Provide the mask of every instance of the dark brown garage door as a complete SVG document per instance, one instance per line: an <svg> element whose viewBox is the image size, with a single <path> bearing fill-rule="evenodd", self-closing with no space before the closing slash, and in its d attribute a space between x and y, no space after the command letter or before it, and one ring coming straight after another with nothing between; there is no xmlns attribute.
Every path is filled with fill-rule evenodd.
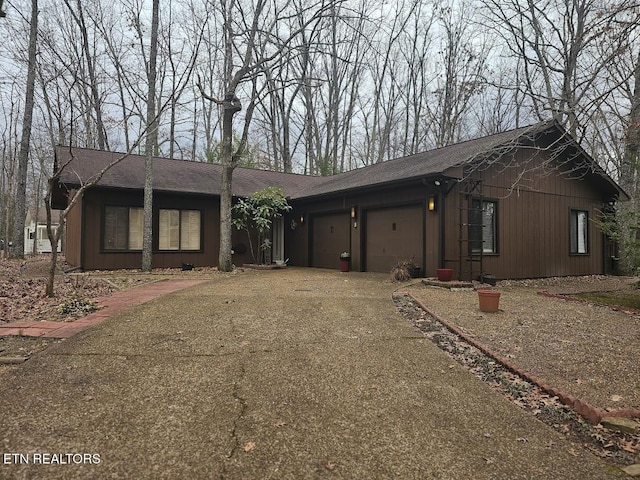
<svg viewBox="0 0 640 480"><path fill-rule="evenodd" d="M423 210L422 206L411 206L413 207L392 208L368 211L366 219L366 270L373 272L389 272L394 264L401 259L412 259L415 264L422 267L423 259Z"/></svg>
<svg viewBox="0 0 640 480"><path fill-rule="evenodd" d="M312 218L312 267L338 269L340 264L340 253L344 251L349 251L350 239L349 234L350 220L347 212L339 214L316 216Z"/></svg>

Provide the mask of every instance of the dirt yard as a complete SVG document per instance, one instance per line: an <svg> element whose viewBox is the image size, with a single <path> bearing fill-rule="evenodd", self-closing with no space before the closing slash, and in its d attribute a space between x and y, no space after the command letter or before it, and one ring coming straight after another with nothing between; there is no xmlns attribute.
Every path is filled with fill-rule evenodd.
<svg viewBox="0 0 640 480"><path fill-rule="evenodd" d="M640 343L640 314L627 313L593 303L569 301L537 294L542 290L555 294L570 294L598 291L630 291L633 278L590 276L584 277L499 282L497 289L502 293L499 312L492 314L479 312L476 292L472 290L452 290L425 286L421 282L399 286L399 291L409 291L440 315L514 363L550 384L603 409L640 408L640 365L637 361L637 347ZM26 320L46 320L71 321L99 307L99 298L112 292L170 278L205 278L220 275L215 268L200 268L185 272L175 269L155 270L150 274L133 271L114 271L61 274L69 267L61 260L56 281L56 297L52 299L43 295L49 259L45 255L21 261L0 260L0 322L5 323ZM498 383L504 394L563 434L567 434L597 454L620 465L637 463L640 441L637 435L623 435L586 424L553 398L533 392L526 382L507 372L500 372L495 362L470 370L489 383ZM401 313L414 318L414 324L428 336L442 337L438 345L445 350L464 353L453 357L464 365L481 360L467 357L470 350L464 342L430 331L414 304L399 305L396 298L396 303ZM61 340L12 336L0 338L0 356L28 357ZM0 365L0 373L19 365Z"/></svg>
<svg viewBox="0 0 640 480"><path fill-rule="evenodd" d="M472 290L451 290L418 284L410 287L409 291L440 315L525 370L555 386L602 409L640 408L640 363L638 359L638 346L640 342L640 315L621 311L588 302L569 301L538 294L543 290L555 294L571 294L590 291L607 291L629 289L635 278L590 276L584 277L499 282L496 288L501 292L500 309L497 313L482 313L478 307L477 293Z"/></svg>
<svg viewBox="0 0 640 480"><path fill-rule="evenodd" d="M494 314L480 312L477 305L477 293L470 290L452 290L424 286L420 283L410 287L410 291L438 313L499 353L511 359L520 367L575 396L603 409L640 408L640 363L637 358L640 341L640 315L627 313L586 302L575 302L538 295L541 290L557 294L572 294L589 291L607 291L628 289L635 279L623 277L588 276L581 277L499 282L497 289L502 293L499 312ZM100 307L96 299L116 291L168 278L188 278L220 275L215 268L200 268L185 272L175 269L155 270L150 274L132 271L119 271L60 274L56 276L55 298L46 298L44 291L49 262L49 256L36 256L23 261L0 259L0 323L26 320L72 321ZM0 355L16 354L31 355L51 342L40 339L0 337ZM69 268L62 257L59 263L59 273Z"/></svg>
<svg viewBox="0 0 640 480"><path fill-rule="evenodd" d="M80 273L72 271L62 274L71 268L65 261L64 256L59 257L54 287L55 298L45 297L45 289L50 262L50 255L29 256L26 260L0 259L0 325L20 321L50 321L71 322L100 308L99 298L110 295L114 291L126 289L169 278L197 278L218 274L217 269L211 268L197 268L191 271L183 271L176 269L154 269L151 274L127 270ZM11 336L0 338L0 356L31 356L51 344L61 340Z"/></svg>

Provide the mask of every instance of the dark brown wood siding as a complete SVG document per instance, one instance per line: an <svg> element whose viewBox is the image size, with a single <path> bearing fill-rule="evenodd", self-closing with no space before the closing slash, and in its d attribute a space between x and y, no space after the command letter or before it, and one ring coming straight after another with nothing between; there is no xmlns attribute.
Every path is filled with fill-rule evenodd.
<svg viewBox="0 0 640 480"><path fill-rule="evenodd" d="M563 175L553 168L541 168L549 159L543 150L522 149L508 165L498 163L489 169L476 171L475 175L481 182L481 197L497 203L497 252L483 256L482 270L502 278L525 278L603 273L605 269L603 237L598 225L600 207L609 199L599 192L598 186L568 173ZM467 260L469 251L468 234L468 217L469 196L462 193L464 182L455 183L433 212L426 209L428 198L439 194L435 176L388 186L374 186L356 191L294 201L292 211L285 216L285 255L290 265L338 268L340 251L349 250L352 270L386 270L366 257L372 235L378 234L373 225L367 227L367 214L379 212L385 222L402 221L403 212L411 210L410 221L416 225L410 235L413 240L423 239L419 254L403 250L391 254L418 257L425 275L434 276L436 268L447 265L461 272L460 256ZM217 266L219 238L219 202L216 197L155 193L154 267L180 267L183 262L198 266ZM90 189L69 216L67 256L69 261L80 261L85 269L140 268L141 252L109 252L102 248L104 206L142 206L142 192ZM157 226L158 208L199 209L202 213L202 250L197 252L158 252ZM587 211L589 216L588 254L570 254L570 213L572 209ZM333 224L337 240L318 238L320 229L339 219L340 223ZM234 231L232 244L248 246L246 233ZM233 255L235 265L252 261L248 247L245 253ZM443 193L447 183L439 177ZM454 178L458 169L447 171ZM390 245L391 239L386 237L384 245ZM355 219L349 216L354 207Z"/></svg>
<svg viewBox="0 0 640 480"><path fill-rule="evenodd" d="M337 214L315 215L311 218L312 243L311 250L311 261L313 267L338 269L340 266L340 254L345 251L350 251L350 225L348 213L335 213Z"/></svg>
<svg viewBox="0 0 640 480"><path fill-rule="evenodd" d="M79 266L82 264L81 255L81 243L82 221L82 206L83 200L81 197L79 200L69 212L66 219L65 261L73 266ZM75 191L71 191L69 195L71 199L75 195Z"/></svg>
<svg viewBox="0 0 640 480"><path fill-rule="evenodd" d="M504 165L475 173L474 178L481 180L482 198L497 202L497 254L483 255L482 270L501 278L528 278L593 274L604 273L603 251L603 236L598 225L600 210L605 200L589 182L582 178L572 178L571 174L562 175L556 170L546 171L539 169L523 175L523 168L516 168L515 164L505 169ZM468 254L468 226L463 227L460 242L460 208L469 209L469 196L462 193L463 183L459 183L447 196L446 239L446 252L447 266L460 270L468 269L458 263L460 249L463 249L463 258ZM588 254L574 256L570 252L570 209L585 210L589 214L588 234ZM534 165L521 154L515 158L519 165L529 168ZM462 222L468 222L467 210L463 210ZM541 163L546 158L544 153L539 152ZM474 270L480 266L476 262Z"/></svg>
<svg viewBox="0 0 640 480"><path fill-rule="evenodd" d="M364 221L368 211L387 208L404 208L408 206L419 206L422 212L426 211L424 220L420 214L420 221L417 217L413 220L418 224L418 229L424 228L424 246L417 255L421 260L422 271L429 275L434 275L439 262L438 235L438 212L426 212L427 197L438 194L436 188L432 180L423 182L422 180L393 187L380 187L342 195L330 196L312 200L293 201L293 210L285 219L286 234L285 243L285 257L290 257L290 265L311 266L311 243L309 239L310 219L316 216L339 213L347 217L350 234L350 243L347 249L351 254L351 269L357 271L365 270L366 228ZM356 218L350 219L351 207L355 207ZM305 217L305 223L300 223L300 216ZM295 223L295 228L291 229L291 221ZM337 268L337 262L333 268Z"/></svg>
<svg viewBox="0 0 640 480"><path fill-rule="evenodd" d="M308 218L305 210L299 207L294 207L291 211L284 216L285 239L285 243L284 247L285 251L284 257L288 260L288 265L309 267L309 253L308 246L309 242L308 231Z"/></svg>
<svg viewBox="0 0 640 480"><path fill-rule="evenodd" d="M192 264L197 267L206 266L214 266L218 265L219 233L219 199L201 196L170 195L157 192L154 197L153 268L180 268L183 263ZM103 249L102 242L105 206L143 207L142 192L138 192L92 189L85 193L83 214L84 220L82 231L82 246L83 250L82 267L87 270L104 269L136 269L141 267L141 252L114 252ZM201 211L201 250L192 252L184 251L171 252L158 250L158 209L192 209ZM244 244L246 248L245 254L235 254L232 259L235 265L251 262L251 257L245 232L233 230L233 246ZM78 251L77 247L73 247L72 251Z"/></svg>

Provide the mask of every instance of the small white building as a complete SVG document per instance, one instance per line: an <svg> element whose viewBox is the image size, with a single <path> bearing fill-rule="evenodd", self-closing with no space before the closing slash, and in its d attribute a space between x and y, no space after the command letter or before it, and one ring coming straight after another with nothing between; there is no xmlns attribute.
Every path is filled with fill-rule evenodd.
<svg viewBox="0 0 640 480"><path fill-rule="evenodd" d="M34 240L36 243L36 253L39 254L52 252L51 244L48 237L47 232L46 212L42 208L36 217L33 211L29 210L26 217L25 224L24 253L28 255L33 253ZM55 232L58 227L58 211L52 211L52 228ZM58 242L57 252L61 252L61 242Z"/></svg>

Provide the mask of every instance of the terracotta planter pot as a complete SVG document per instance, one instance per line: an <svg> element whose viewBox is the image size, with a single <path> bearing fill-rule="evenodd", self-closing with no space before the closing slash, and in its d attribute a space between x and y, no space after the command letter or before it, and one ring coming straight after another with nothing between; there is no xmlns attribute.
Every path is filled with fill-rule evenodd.
<svg viewBox="0 0 640 480"><path fill-rule="evenodd" d="M479 307L482 312L497 312L499 308L499 304L500 292L492 290L478 290Z"/></svg>
<svg viewBox="0 0 640 480"><path fill-rule="evenodd" d="M340 262L341 272L349 272L349 270L350 258L340 258Z"/></svg>
<svg viewBox="0 0 640 480"><path fill-rule="evenodd" d="M453 269L447 268L443 268L441 269L437 269L437 279L444 282L451 281L453 278Z"/></svg>

